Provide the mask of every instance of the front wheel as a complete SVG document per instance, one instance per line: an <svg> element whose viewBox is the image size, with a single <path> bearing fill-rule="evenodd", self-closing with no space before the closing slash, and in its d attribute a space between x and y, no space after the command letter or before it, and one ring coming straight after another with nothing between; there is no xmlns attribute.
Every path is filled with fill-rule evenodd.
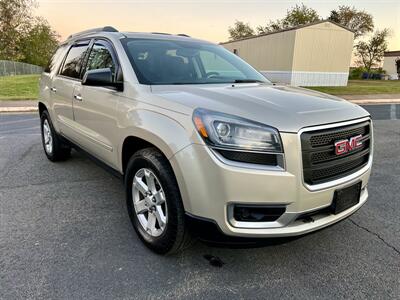
<svg viewBox="0 0 400 300"><path fill-rule="evenodd" d="M189 245L191 239L186 224L185 226L184 210L178 186L172 169L167 159L155 148L148 148L139 151L131 157L127 167L125 179L127 204L128 212L133 226L139 237L147 247L159 254L169 254L178 252Z"/></svg>

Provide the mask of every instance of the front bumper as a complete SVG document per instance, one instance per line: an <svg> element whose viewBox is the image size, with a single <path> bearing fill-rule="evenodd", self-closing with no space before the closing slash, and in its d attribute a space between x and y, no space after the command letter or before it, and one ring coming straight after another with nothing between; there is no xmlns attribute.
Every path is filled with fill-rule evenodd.
<svg viewBox="0 0 400 300"><path fill-rule="evenodd" d="M367 166L355 173L322 189L313 190L303 183L302 174L301 147L297 134L287 133L280 133L285 151L285 169L277 170L244 168L224 163L205 145L193 144L180 151L170 160L176 175L183 199L185 210L191 215L212 220L225 235L240 237L281 237L301 235L333 224L347 217L359 209L367 200L368 196L367 185L371 171L372 155ZM275 221L271 222L238 222L233 218L232 209L232 204L273 205L286 205L286 212ZM302 215L320 210L331 205L336 190L346 187L361 181L362 190L358 204L336 215L324 212L314 214L309 223L298 217Z"/></svg>

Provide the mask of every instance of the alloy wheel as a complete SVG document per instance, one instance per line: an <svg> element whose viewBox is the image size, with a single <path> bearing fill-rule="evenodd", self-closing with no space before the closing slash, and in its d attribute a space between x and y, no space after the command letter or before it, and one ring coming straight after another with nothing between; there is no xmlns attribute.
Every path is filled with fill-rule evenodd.
<svg viewBox="0 0 400 300"><path fill-rule="evenodd" d="M43 129L43 135L45 147L45 149L48 154L52 154L53 150L53 140L49 123L47 119L46 118L43 122L43 126L42 131Z"/></svg>
<svg viewBox="0 0 400 300"><path fill-rule="evenodd" d="M134 209L137 217L143 229L152 237L158 237L164 232L168 220L166 199L165 198L165 194L160 182L155 174L150 169L144 168L140 168L136 173L133 180L132 195Z"/></svg>

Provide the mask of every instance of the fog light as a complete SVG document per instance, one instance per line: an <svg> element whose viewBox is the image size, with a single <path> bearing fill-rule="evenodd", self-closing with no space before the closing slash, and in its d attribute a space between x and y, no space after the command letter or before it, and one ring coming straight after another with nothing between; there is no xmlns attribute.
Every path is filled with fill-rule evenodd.
<svg viewBox="0 0 400 300"><path fill-rule="evenodd" d="M249 222L271 222L275 221L285 212L286 208L285 206L269 206L247 205L234 205L234 218L236 221Z"/></svg>

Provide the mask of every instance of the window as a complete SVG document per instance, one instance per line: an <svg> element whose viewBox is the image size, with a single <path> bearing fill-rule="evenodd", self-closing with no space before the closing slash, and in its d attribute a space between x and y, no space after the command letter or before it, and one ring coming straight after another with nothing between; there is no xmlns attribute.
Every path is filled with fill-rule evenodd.
<svg viewBox="0 0 400 300"><path fill-rule="evenodd" d="M46 66L44 70L44 72L49 73L51 73L54 69L56 65L64 51L66 47L66 45L60 45L62 46L58 47L56 51L51 58Z"/></svg>
<svg viewBox="0 0 400 300"><path fill-rule="evenodd" d="M114 76L116 67L111 54L110 52L105 45L101 42L96 42L93 46L89 56L88 61L86 68L86 71L91 70L106 68L110 68Z"/></svg>
<svg viewBox="0 0 400 300"><path fill-rule="evenodd" d="M88 48L88 42L84 42L86 43L82 43L76 44L70 48L70 49L65 60L62 70L59 75L61 75L73 78L80 78L80 73L82 65L83 59L85 58Z"/></svg>
<svg viewBox="0 0 400 300"><path fill-rule="evenodd" d="M265 77L237 56L220 46L209 43L205 43L193 41L146 39L140 39L124 38L122 43L133 67L140 83L156 85L159 84L200 84L223 83L250 82L268 82Z"/></svg>
<svg viewBox="0 0 400 300"><path fill-rule="evenodd" d="M231 77L237 79L245 79L246 75L228 61L215 53L207 50L199 50L199 56L206 74L210 77L214 76L212 75L218 76Z"/></svg>

